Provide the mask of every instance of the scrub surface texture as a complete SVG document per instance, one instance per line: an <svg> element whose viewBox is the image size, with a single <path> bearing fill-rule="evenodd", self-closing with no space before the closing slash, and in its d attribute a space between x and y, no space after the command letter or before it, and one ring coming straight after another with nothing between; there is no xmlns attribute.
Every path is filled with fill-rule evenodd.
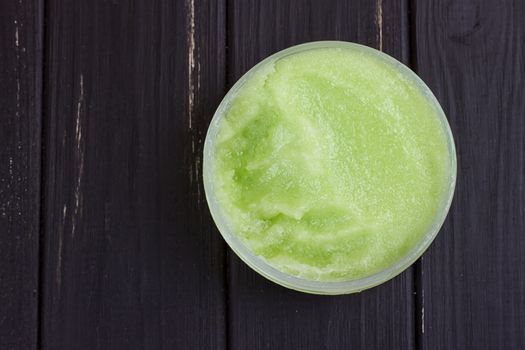
<svg viewBox="0 0 525 350"><path fill-rule="evenodd" d="M447 134L434 103L414 80L410 78L395 65L378 57L374 54L348 48L319 48L291 54L265 63L254 70L226 104L213 145L212 176L215 195L228 225L246 247L276 269L293 276L316 281L341 281L358 279L373 275L393 265L407 255L427 234L447 197L451 174Z"/></svg>

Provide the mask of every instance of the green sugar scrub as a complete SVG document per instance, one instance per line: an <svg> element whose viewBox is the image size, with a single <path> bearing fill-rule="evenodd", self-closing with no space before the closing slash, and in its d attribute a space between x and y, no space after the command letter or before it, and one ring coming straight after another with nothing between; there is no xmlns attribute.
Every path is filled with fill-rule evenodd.
<svg viewBox="0 0 525 350"><path fill-rule="evenodd" d="M321 42L297 46L279 53L260 63L238 82L226 97L216 113L206 140L204 170L206 191L212 214L226 240L243 260L266 277L291 288L318 293L345 293L364 289L389 279L410 265L428 246L441 226L451 201L456 175L454 146L448 125L440 107L426 86L407 68L392 58L375 50L354 44L338 42Z"/></svg>

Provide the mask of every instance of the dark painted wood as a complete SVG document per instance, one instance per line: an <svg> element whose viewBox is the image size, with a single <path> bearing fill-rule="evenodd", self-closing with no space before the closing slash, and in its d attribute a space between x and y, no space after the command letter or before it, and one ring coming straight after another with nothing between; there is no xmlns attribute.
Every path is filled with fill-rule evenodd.
<svg viewBox="0 0 525 350"><path fill-rule="evenodd" d="M49 0L46 4L45 156L44 213L45 232L43 263L42 349L220 349L225 347L224 264L223 243L212 224L205 203L200 177L202 144L208 122L224 91L225 51L225 8L221 1L95 1Z"/></svg>
<svg viewBox="0 0 525 350"><path fill-rule="evenodd" d="M0 349L35 349L37 345L38 315L38 256L40 200L41 134L42 24L42 1L0 1L0 200Z"/></svg>
<svg viewBox="0 0 525 350"><path fill-rule="evenodd" d="M444 228L422 261L418 316L421 322L418 330L422 349L525 349L525 343L525 75L525 3L521 1L417 1L416 16L417 64L419 74L433 89L448 115L455 137L459 160L458 184L452 209Z"/></svg>
<svg viewBox="0 0 525 350"><path fill-rule="evenodd" d="M396 1L230 0L213 0L94 1L52 0L42 1L0 1L0 298L0 349L64 349L198 349L326 349L349 348L376 349L525 349L525 82L525 4L520 1L503 0L455 1ZM201 152L208 123L227 87L261 59L285 47L307 41L328 39L349 40L380 48L407 63L411 61L441 101L451 123L458 150L459 172L455 203L441 233L419 264L390 282L360 294L336 297L314 296L291 291L264 280L230 253L224 256L224 244L212 222L205 202L201 179ZM39 283L39 235L42 239ZM42 58L42 38L45 30L45 54Z"/></svg>
<svg viewBox="0 0 525 350"><path fill-rule="evenodd" d="M229 289L229 342L232 349L409 349L414 348L413 287L413 277L411 269L386 284L360 294L334 297L309 295L288 290L265 280L245 265L230 250ZM257 62L268 55L292 45L314 40L344 40L357 42L380 48L406 62L409 56L408 43L408 10L403 2L343 1L255 1L235 0L230 2L228 25L229 32L228 77L230 85Z"/></svg>

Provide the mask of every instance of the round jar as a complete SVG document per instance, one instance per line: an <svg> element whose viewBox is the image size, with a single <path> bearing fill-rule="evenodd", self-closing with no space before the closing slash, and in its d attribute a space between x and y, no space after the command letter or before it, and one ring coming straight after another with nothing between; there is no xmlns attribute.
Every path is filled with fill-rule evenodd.
<svg viewBox="0 0 525 350"><path fill-rule="evenodd" d="M283 286L300 291L318 294L342 294L358 292L389 280L410 266L430 245L444 221L452 201L456 177L456 156L453 138L446 118L437 100L421 79L407 67L388 55L368 47L348 42L325 41L302 44L283 50L263 60L244 75L225 96L212 119L204 144L203 177L207 201L213 218L220 232L233 251L248 265L263 276ZM262 177L274 179L257 189Z"/></svg>

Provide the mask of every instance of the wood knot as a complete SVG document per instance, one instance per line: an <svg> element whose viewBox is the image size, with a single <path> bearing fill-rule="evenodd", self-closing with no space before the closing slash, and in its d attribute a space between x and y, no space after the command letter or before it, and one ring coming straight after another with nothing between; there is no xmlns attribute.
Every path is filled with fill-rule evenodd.
<svg viewBox="0 0 525 350"><path fill-rule="evenodd" d="M479 4L469 1L455 1L450 3L447 9L447 19L448 37L451 41L465 45L468 45L471 41L473 36L481 27Z"/></svg>

